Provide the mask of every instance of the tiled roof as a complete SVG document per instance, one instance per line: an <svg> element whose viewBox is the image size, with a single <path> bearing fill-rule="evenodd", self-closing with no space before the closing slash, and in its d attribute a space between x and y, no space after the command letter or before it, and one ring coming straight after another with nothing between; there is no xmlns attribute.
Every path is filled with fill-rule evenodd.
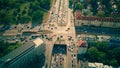
<svg viewBox="0 0 120 68"><path fill-rule="evenodd" d="M115 18L105 17L100 17L90 16L92 17L83 16L81 12L78 10L75 11L76 20L87 20L94 21L98 21L111 22L120 22L120 19L119 18Z"/></svg>
<svg viewBox="0 0 120 68"><path fill-rule="evenodd" d="M87 47L87 42L85 41L80 40L79 42L78 40L78 46L81 47Z"/></svg>

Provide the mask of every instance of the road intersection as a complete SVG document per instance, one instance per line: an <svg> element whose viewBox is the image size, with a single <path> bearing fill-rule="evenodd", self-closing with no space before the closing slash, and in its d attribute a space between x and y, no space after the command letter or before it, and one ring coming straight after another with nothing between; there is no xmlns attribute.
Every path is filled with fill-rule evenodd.
<svg viewBox="0 0 120 68"><path fill-rule="evenodd" d="M57 0L53 2L55 4L51 7L49 19L47 23L49 24L44 25L44 27L40 29L42 29L52 31L52 33L47 35L48 36L53 40L49 41L45 40L43 41L45 42L47 46L46 47L46 55L45 68L55 68L51 66L53 61L52 50L54 45L57 41L61 41L59 40L58 39L58 38L64 41L63 42L63 43L58 42L57 44L66 44L67 46L67 53L68 54L64 55L65 61L64 59L65 65L61 68L77 68L77 60L76 56L77 58L76 43L76 36L75 32L74 21L73 21L74 19L72 11L73 10L69 8L69 4L68 0ZM68 48L70 46L72 51L69 51Z"/></svg>

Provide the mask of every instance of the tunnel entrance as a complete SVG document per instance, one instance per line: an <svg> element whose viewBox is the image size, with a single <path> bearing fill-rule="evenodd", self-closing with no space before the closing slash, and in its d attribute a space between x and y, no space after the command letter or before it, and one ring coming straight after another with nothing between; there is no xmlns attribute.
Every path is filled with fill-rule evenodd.
<svg viewBox="0 0 120 68"><path fill-rule="evenodd" d="M52 55L57 54L67 54L67 45L65 44L54 44L52 52Z"/></svg>

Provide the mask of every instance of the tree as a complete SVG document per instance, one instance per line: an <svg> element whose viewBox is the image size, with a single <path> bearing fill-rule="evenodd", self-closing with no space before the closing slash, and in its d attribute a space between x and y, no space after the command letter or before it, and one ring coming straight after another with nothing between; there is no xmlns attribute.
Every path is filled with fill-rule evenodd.
<svg viewBox="0 0 120 68"><path fill-rule="evenodd" d="M22 15L25 15L26 14L26 10L25 9L22 11Z"/></svg>
<svg viewBox="0 0 120 68"><path fill-rule="evenodd" d="M28 10L28 15L31 16L32 16L33 12L33 10L31 9Z"/></svg>
<svg viewBox="0 0 120 68"><path fill-rule="evenodd" d="M92 46L96 47L99 51L106 52L108 51L109 47L107 42L95 42L95 44L94 42Z"/></svg>
<svg viewBox="0 0 120 68"><path fill-rule="evenodd" d="M75 6L74 11L77 10L81 10L82 12L83 6L81 3L76 3Z"/></svg>
<svg viewBox="0 0 120 68"><path fill-rule="evenodd" d="M92 47L88 49L87 53L88 57L87 58L89 61L96 62L98 61L99 53L97 48L96 47Z"/></svg>
<svg viewBox="0 0 120 68"><path fill-rule="evenodd" d="M7 50L9 51L7 52L10 52L15 49L15 46L11 45L12 46L9 46Z"/></svg>
<svg viewBox="0 0 120 68"><path fill-rule="evenodd" d="M0 57L2 57L15 49L21 46L23 44L19 43L10 43L2 41L0 41Z"/></svg>
<svg viewBox="0 0 120 68"><path fill-rule="evenodd" d="M120 55L120 47L116 48L114 48L113 51L113 53L115 57L118 61L119 65L120 65L120 57L119 59Z"/></svg>
<svg viewBox="0 0 120 68"><path fill-rule="evenodd" d="M5 20L7 25L10 24L15 24L16 22L16 18L12 15L8 13L6 13Z"/></svg>
<svg viewBox="0 0 120 68"><path fill-rule="evenodd" d="M71 8L73 4L73 0L69 0L69 5Z"/></svg>
<svg viewBox="0 0 120 68"><path fill-rule="evenodd" d="M94 5L95 6L96 5L98 0L91 0L89 1L92 6Z"/></svg>
<svg viewBox="0 0 120 68"><path fill-rule="evenodd" d="M118 61L114 58L110 59L110 60L109 64L113 66L118 66Z"/></svg>
<svg viewBox="0 0 120 68"><path fill-rule="evenodd" d="M111 49L108 47L108 43L106 42L97 42L93 44L92 45L89 49L88 49L86 57L87 57L88 61L93 62L98 62L109 65L116 66L120 65L120 57L119 59L120 55L120 47L115 48Z"/></svg>
<svg viewBox="0 0 120 68"><path fill-rule="evenodd" d="M92 16L94 14L88 9L82 9L82 14L83 12L84 16Z"/></svg>
<svg viewBox="0 0 120 68"><path fill-rule="evenodd" d="M50 0L37 0L41 3L39 3L40 7L48 10L50 9Z"/></svg>
<svg viewBox="0 0 120 68"><path fill-rule="evenodd" d="M96 15L98 6L97 3L98 0L90 0L90 5L91 3L93 15Z"/></svg>
<svg viewBox="0 0 120 68"><path fill-rule="evenodd" d="M38 22L39 24L43 19L43 15L44 15L42 11L38 10L34 12L32 16L32 22L34 23Z"/></svg>
<svg viewBox="0 0 120 68"><path fill-rule="evenodd" d="M30 3L30 4L29 8L34 10L34 11L38 9L39 3L37 1L35 2Z"/></svg>
<svg viewBox="0 0 120 68"><path fill-rule="evenodd" d="M31 17L27 16L23 16L20 18L20 22L23 23L29 23L27 22L31 21Z"/></svg>
<svg viewBox="0 0 120 68"><path fill-rule="evenodd" d="M110 2L110 0L101 0L101 3L107 6Z"/></svg>
<svg viewBox="0 0 120 68"><path fill-rule="evenodd" d="M6 10L2 10L0 13L0 24L8 25L12 23L15 23L16 21L15 17L12 15L8 13L7 12Z"/></svg>
<svg viewBox="0 0 120 68"><path fill-rule="evenodd" d="M104 63L106 63L105 59L106 60L107 60L106 57L106 53L102 52L99 52L99 54L98 61Z"/></svg>
<svg viewBox="0 0 120 68"><path fill-rule="evenodd" d="M98 11L98 14L97 12L96 16L101 17L105 17L105 12L103 11Z"/></svg>
<svg viewBox="0 0 120 68"><path fill-rule="evenodd" d="M18 12L16 11L18 10L14 10L13 15L14 16L16 17Z"/></svg>

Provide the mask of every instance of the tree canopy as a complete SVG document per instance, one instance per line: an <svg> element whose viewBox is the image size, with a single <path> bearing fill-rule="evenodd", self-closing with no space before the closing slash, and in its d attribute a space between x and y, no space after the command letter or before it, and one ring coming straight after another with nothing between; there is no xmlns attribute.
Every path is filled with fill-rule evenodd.
<svg viewBox="0 0 120 68"><path fill-rule="evenodd" d="M39 11L34 12L32 18L32 22L41 22L43 18L43 12L38 10Z"/></svg>
<svg viewBox="0 0 120 68"><path fill-rule="evenodd" d="M2 57L15 49L21 46L22 44L17 42L15 43L10 43L2 41L0 41L0 57Z"/></svg>
<svg viewBox="0 0 120 68"><path fill-rule="evenodd" d="M74 10L74 11L77 10L81 10L82 12L83 6L81 3L75 3Z"/></svg>
<svg viewBox="0 0 120 68"><path fill-rule="evenodd" d="M99 62L109 65L115 66L119 66L120 64L120 57L119 59L120 55L120 47L116 48L110 49L108 43L106 42L96 42L92 44L92 45L88 50L86 54L86 59L87 57L88 61L93 62Z"/></svg>
<svg viewBox="0 0 120 68"><path fill-rule="evenodd" d="M118 0L85 0L82 2L79 1L75 2L74 7L75 11L76 9L76 5L78 9L78 7L79 7L79 10L81 10L80 7L78 5L79 2L82 6L83 5L82 9L88 9L89 6L91 9L89 9L93 14L93 16L104 17L109 17L116 18L120 18L120 1ZM72 2L73 1L69 0L70 5ZM87 16L86 14L85 16Z"/></svg>
<svg viewBox="0 0 120 68"><path fill-rule="evenodd" d="M27 22L34 20L32 19L36 19L31 16L35 16L35 13L39 13L36 11L39 11L44 12L42 14L50 9L51 0L0 0L0 24L6 24L4 25L8 24L6 25L10 24L23 23L29 23ZM42 19L42 17L45 15L40 15L43 16L39 18Z"/></svg>

